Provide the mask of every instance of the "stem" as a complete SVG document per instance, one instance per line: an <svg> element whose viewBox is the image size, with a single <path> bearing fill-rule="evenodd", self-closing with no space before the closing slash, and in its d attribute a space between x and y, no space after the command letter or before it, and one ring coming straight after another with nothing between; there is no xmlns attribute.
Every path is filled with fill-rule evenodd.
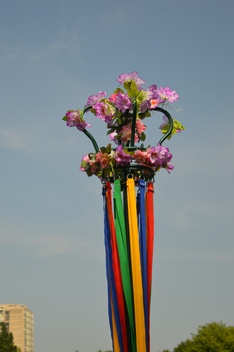
<svg viewBox="0 0 234 352"><path fill-rule="evenodd" d="M99 147L95 139L90 132L89 132L85 129L84 128L83 132L91 141L93 145L96 152L98 153L99 151ZM84 113L90 110L93 107L90 105L84 108Z"/></svg>
<svg viewBox="0 0 234 352"><path fill-rule="evenodd" d="M158 107L154 108L156 109L151 109L154 110L159 111L163 113L167 116L169 123L169 128L167 133L159 140L158 145L162 145L163 142L172 134L173 128L173 119L169 113L168 112L168 111L162 108Z"/></svg>
<svg viewBox="0 0 234 352"><path fill-rule="evenodd" d="M99 148L97 143L93 136L85 129L84 128L83 132L91 141L93 145L96 152L99 152Z"/></svg>
<svg viewBox="0 0 234 352"><path fill-rule="evenodd" d="M137 104L136 100L133 104L133 112L132 121L131 136L131 140L130 147L133 148L134 146L135 140L135 136L136 122L137 108Z"/></svg>

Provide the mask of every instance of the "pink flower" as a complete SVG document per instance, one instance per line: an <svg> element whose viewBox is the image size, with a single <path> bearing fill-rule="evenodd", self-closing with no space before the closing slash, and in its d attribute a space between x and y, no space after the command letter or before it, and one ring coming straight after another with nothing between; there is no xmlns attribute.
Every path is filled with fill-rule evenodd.
<svg viewBox="0 0 234 352"><path fill-rule="evenodd" d="M124 152L123 147L121 145L116 148L116 161L117 165L124 165L130 162L131 162L132 158L131 155L128 154Z"/></svg>
<svg viewBox="0 0 234 352"><path fill-rule="evenodd" d="M150 109L154 109L155 108L159 105L160 101L157 99L151 99L150 104Z"/></svg>
<svg viewBox="0 0 234 352"><path fill-rule="evenodd" d="M145 150L147 151L137 150L134 155L134 160L139 164L144 164L149 162L149 154L147 150Z"/></svg>
<svg viewBox="0 0 234 352"><path fill-rule="evenodd" d="M90 95L88 98L86 106L93 105L105 98L106 94L106 92L100 91L98 94L94 95Z"/></svg>
<svg viewBox="0 0 234 352"><path fill-rule="evenodd" d="M119 91L117 94L113 94L110 98L110 101L114 103L118 110L122 111L120 112L125 112L126 110L131 108L132 107L132 103L127 94L124 94Z"/></svg>
<svg viewBox="0 0 234 352"><path fill-rule="evenodd" d="M129 125L124 125L120 131L119 133L120 139L122 143L126 143L126 142L131 140L131 126L132 128L131 124L127 124ZM135 133L134 142L138 142L139 140L139 136L136 134Z"/></svg>
<svg viewBox="0 0 234 352"><path fill-rule="evenodd" d="M158 92L157 87L156 85L152 85L148 87L148 88L145 92L146 96L145 100L141 103L140 110L143 113L147 111L150 108L156 107L159 104L158 100ZM153 101L153 106L152 104ZM156 104L157 101L157 105Z"/></svg>
<svg viewBox="0 0 234 352"><path fill-rule="evenodd" d="M116 138L118 135L116 131L113 132L109 134L111 140L115 142L117 144L118 143L118 139Z"/></svg>
<svg viewBox="0 0 234 352"><path fill-rule="evenodd" d="M144 125L142 121L140 119L136 119L136 130L139 136L141 136L141 135L146 129L146 125Z"/></svg>
<svg viewBox="0 0 234 352"><path fill-rule="evenodd" d="M118 79L116 80L121 84L125 84L123 83L128 82L132 81L135 82L138 88L141 88L141 85L146 83L145 82L144 80L143 80L139 77L137 72L135 71L129 74L123 74L119 75Z"/></svg>
<svg viewBox="0 0 234 352"><path fill-rule="evenodd" d="M86 155L82 157L82 159L80 169L81 171L85 172L89 166L89 160L90 160L88 155Z"/></svg>
<svg viewBox="0 0 234 352"><path fill-rule="evenodd" d="M80 169L81 171L86 172L90 174L95 173L97 169L97 164L95 159L95 155L93 154L89 154L82 157L82 159Z"/></svg>
<svg viewBox="0 0 234 352"><path fill-rule="evenodd" d="M105 102L97 102L94 106L93 104L93 109L95 109L95 115L99 118L100 118L108 124L108 126L111 126L112 118L113 117L115 113L115 109L112 105Z"/></svg>
<svg viewBox="0 0 234 352"><path fill-rule="evenodd" d="M110 158L111 160L110 154L106 153L98 152L96 155L96 161L100 163L102 169L104 169L108 167L110 163Z"/></svg>
<svg viewBox="0 0 234 352"><path fill-rule="evenodd" d="M67 122L67 126L70 127L75 127L79 130L82 131L87 127L85 126L90 127L90 125L86 123L83 119L83 117L80 111L78 110L70 110L66 112Z"/></svg>
<svg viewBox="0 0 234 352"><path fill-rule="evenodd" d="M160 87L158 90L158 94L161 100L161 102L168 101L172 103L177 100L178 100L179 96L176 92L171 90L170 87Z"/></svg>
<svg viewBox="0 0 234 352"><path fill-rule="evenodd" d="M125 143L130 140L131 140L131 125L126 125L124 126L123 126L120 132L121 140L124 144Z"/></svg>
<svg viewBox="0 0 234 352"><path fill-rule="evenodd" d="M168 171L173 169L173 167L170 163L172 156L172 154L170 153L168 148L163 147L160 145L159 145L155 147L151 147L149 153L150 151L150 163L157 169L161 168L159 167L166 168Z"/></svg>
<svg viewBox="0 0 234 352"><path fill-rule="evenodd" d="M168 162L165 168L168 172L169 174L170 172L171 171L175 168L174 167L170 162Z"/></svg>
<svg viewBox="0 0 234 352"><path fill-rule="evenodd" d="M150 107L150 102L148 100L144 100L140 105L140 111L141 113L145 113Z"/></svg>
<svg viewBox="0 0 234 352"><path fill-rule="evenodd" d="M116 100L117 93L113 93L110 97L110 101L115 102Z"/></svg>
<svg viewBox="0 0 234 352"><path fill-rule="evenodd" d="M171 164L170 162L173 154L169 153L169 148L165 148L160 145L157 145L159 146L147 148L146 150L137 150L134 155L133 158L138 164L145 164L150 166L154 168L155 172L159 170L161 168L165 168L170 174L170 171L174 168Z"/></svg>
<svg viewBox="0 0 234 352"><path fill-rule="evenodd" d="M149 86L147 90L146 89L146 94L147 100L157 99L158 97L158 90L156 85L155 84L150 86Z"/></svg>
<svg viewBox="0 0 234 352"><path fill-rule="evenodd" d="M159 152L160 146L156 146L158 147L151 147L149 150L149 160L151 164L151 165L155 166L159 166Z"/></svg>

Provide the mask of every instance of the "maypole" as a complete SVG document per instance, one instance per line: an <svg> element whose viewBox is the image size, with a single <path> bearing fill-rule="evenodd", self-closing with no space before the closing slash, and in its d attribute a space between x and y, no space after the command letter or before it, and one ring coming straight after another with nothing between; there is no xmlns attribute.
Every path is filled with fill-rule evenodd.
<svg viewBox="0 0 234 352"><path fill-rule="evenodd" d="M163 168L169 172L174 169L171 163L172 154L162 144L166 139L170 139L172 135L183 130L182 124L173 118L165 108L178 99L179 95L168 87L162 88L152 84L146 91L141 87L145 82L139 77L137 71L132 73L120 75L117 80L123 88L118 87L108 99L105 92L89 96L86 104L83 110L69 110L63 118L69 127L75 127L86 135L92 142L94 151L82 157L81 171L86 172L88 176L96 175L101 181L102 187L104 222L104 237L106 260L106 273L107 281L109 322L114 352L150 352L150 310L152 279L154 239L154 174ZM85 122L84 116L86 112L91 112L106 123L111 141L115 143L115 148L111 144L100 148L92 134L86 128L91 126ZM156 146L138 144L145 141L146 137L145 133L146 125L142 122L150 117L154 111L162 113L164 121L160 128L163 134Z"/></svg>

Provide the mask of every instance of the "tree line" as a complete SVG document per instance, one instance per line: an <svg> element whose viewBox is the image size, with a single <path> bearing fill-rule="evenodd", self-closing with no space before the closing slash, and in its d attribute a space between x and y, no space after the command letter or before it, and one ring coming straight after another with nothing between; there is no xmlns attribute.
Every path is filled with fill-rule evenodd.
<svg viewBox="0 0 234 352"><path fill-rule="evenodd" d="M14 345L14 341L13 334L9 332L8 331L5 323L1 322L3 323L0 323L0 352L20 352L20 349L16 346Z"/></svg>
<svg viewBox="0 0 234 352"><path fill-rule="evenodd" d="M234 326L227 326L223 323L212 322L203 326L199 326L198 330L196 334L191 334L191 338L179 343L172 351L166 350L161 351L164 352L234 352Z"/></svg>
<svg viewBox="0 0 234 352"><path fill-rule="evenodd" d="M221 322L217 323L213 322L203 326L199 326L196 334L191 334L191 338L185 340L179 343L172 351L166 350L160 352L234 352L234 326L228 326ZM14 343L13 334L8 331L5 323L0 323L0 352L20 352L20 350ZM104 351L107 352L114 352L112 351ZM98 352L102 352L100 349Z"/></svg>

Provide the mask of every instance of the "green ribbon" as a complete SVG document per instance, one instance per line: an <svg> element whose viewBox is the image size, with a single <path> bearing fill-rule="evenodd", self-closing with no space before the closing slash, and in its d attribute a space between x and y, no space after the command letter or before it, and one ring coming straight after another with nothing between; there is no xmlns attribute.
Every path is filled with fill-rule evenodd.
<svg viewBox="0 0 234 352"><path fill-rule="evenodd" d="M114 180L114 205L115 223L117 242L119 257L122 280L124 294L128 316L131 338L131 351L136 352L136 338L135 333L134 312L133 303L132 286L130 270L130 262L126 232L125 224L125 220L123 207L121 193L121 185L120 180Z"/></svg>

